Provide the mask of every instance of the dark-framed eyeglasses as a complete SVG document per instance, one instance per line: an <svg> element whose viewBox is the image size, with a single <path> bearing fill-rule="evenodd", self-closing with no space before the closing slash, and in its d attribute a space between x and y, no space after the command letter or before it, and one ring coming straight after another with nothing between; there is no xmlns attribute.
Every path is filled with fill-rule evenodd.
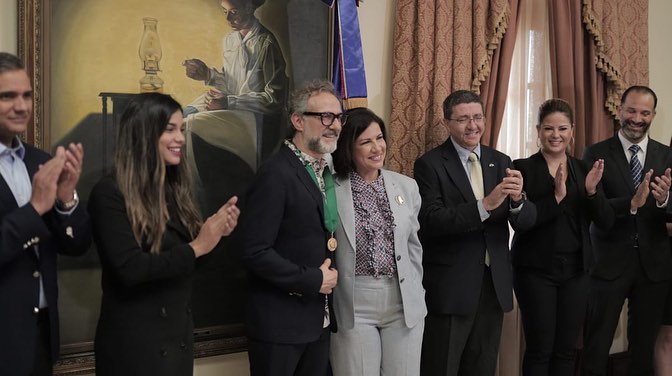
<svg viewBox="0 0 672 376"><path fill-rule="evenodd" d="M348 116L347 114L343 113L336 114L332 112L303 112L303 115L315 116L320 118L322 124L326 127L331 126L337 118L341 124L341 126L345 125L347 120Z"/></svg>
<svg viewBox="0 0 672 376"><path fill-rule="evenodd" d="M483 114L477 114L472 117L464 116L463 116L456 118L449 118L448 120L456 121L459 125L463 125L468 124L468 122L472 121L476 124L483 124L485 117Z"/></svg>

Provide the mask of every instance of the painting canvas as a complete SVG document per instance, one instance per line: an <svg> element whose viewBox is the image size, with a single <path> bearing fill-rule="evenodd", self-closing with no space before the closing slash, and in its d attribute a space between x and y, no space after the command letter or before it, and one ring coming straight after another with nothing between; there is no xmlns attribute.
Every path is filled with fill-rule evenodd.
<svg viewBox="0 0 672 376"><path fill-rule="evenodd" d="M154 88L171 95L184 106L188 134L187 161L191 164L197 184L194 194L205 217L213 212L232 195L240 196L240 206L244 210L246 189L259 164L273 153L287 132L287 92L305 80L329 77L330 9L320 0L268 0L256 10L259 25L247 38L256 37L257 45L242 54L245 37L239 35L221 0L120 0L112 2L77 0L19 0L19 53L26 63L33 82L36 97L34 124L27 135L27 140L47 150L71 142L82 142L85 147L85 166L78 190L84 204L92 187L101 177L110 172L116 127L121 113L132 97L142 91L141 80L147 73L147 33L156 39L150 47L155 49L160 46L160 60L150 63L150 70L161 83ZM199 260L194 282L193 300L197 357L245 349L243 321L245 290L245 273L238 260L239 238L235 232L211 254ZM93 247L83 258L61 258L59 266L62 360L56 369L57 373L80 372L91 365L92 345L101 297L99 261ZM207 76L190 73L189 69L197 59L207 70Z"/></svg>

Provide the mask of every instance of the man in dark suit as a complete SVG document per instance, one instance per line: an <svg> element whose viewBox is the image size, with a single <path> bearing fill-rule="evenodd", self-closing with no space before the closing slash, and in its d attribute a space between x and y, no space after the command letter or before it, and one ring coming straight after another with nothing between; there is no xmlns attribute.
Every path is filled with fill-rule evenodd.
<svg viewBox="0 0 672 376"><path fill-rule="evenodd" d="M424 284L428 309L422 350L421 375L494 375L501 332L503 313L512 309L512 280L509 250L509 233L507 220L514 221L521 229L531 225L536 214L534 205L526 200L522 191L523 181L520 172L512 169L510 157L479 143L485 126L482 99L473 92L462 90L450 94L443 103L444 117L451 136L441 145L422 156L415 162L415 175L422 199L420 214L420 234L423 247Z"/></svg>
<svg viewBox="0 0 672 376"><path fill-rule="evenodd" d="M666 228L666 212L669 206L670 170L672 163L672 151L666 146L648 137L648 130L655 116L657 97L649 87L633 86L624 91L618 111L621 126L616 136L591 146L585 150L584 161L590 165L597 159L604 159L604 172L601 184L616 217L614 224L610 228L604 229L592 224L590 229L595 259L590 281L591 287L584 345L583 375L606 375L609 351L624 300L628 298L628 334L630 357L629 374L638 375L653 374L653 348L657 331L661 321L664 303L672 268L672 258Z"/></svg>
<svg viewBox="0 0 672 376"><path fill-rule="evenodd" d="M79 205L75 189L82 167L83 149L81 144L58 148L54 157L21 141L19 135L26 131L32 112L32 90L28 76L21 61L16 56L0 52L0 334L0 366L2 375L50 375L59 350L59 331L57 297L56 254L83 254L91 243L87 212Z"/></svg>
<svg viewBox="0 0 672 376"><path fill-rule="evenodd" d="M285 141L279 152L260 168L248 192L246 205L242 212L240 228L243 232L242 261L247 268L250 291L246 318L251 375L287 376L298 375L314 376L325 375L327 371L330 327L336 327L329 296L337 280L337 271L331 268L332 256L336 246L334 233L338 220L331 167L330 153L334 151L341 128L346 118L332 84L326 81L315 81L298 90L292 95L290 119L294 130L294 137Z"/></svg>

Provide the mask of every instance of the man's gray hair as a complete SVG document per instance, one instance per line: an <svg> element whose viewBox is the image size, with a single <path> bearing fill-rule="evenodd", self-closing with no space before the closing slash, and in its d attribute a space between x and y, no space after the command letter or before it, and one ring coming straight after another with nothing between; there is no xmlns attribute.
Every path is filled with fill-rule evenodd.
<svg viewBox="0 0 672 376"><path fill-rule="evenodd" d="M329 81L325 80L314 80L307 83L300 88L295 90L291 95L290 102L290 115L296 113L300 114L307 111L308 100L313 96L322 93L330 93L340 100L340 96L336 91L333 84Z"/></svg>

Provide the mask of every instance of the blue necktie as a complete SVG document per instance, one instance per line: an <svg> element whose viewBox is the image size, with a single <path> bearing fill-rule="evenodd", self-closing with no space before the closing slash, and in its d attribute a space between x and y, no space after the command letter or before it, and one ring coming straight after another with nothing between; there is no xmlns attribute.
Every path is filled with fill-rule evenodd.
<svg viewBox="0 0 672 376"><path fill-rule="evenodd" d="M635 190L637 190L642 180L642 176L643 168L636 154L642 149L638 145L634 144L629 147L629 151L633 153L633 154L630 160L630 169L634 185Z"/></svg>

